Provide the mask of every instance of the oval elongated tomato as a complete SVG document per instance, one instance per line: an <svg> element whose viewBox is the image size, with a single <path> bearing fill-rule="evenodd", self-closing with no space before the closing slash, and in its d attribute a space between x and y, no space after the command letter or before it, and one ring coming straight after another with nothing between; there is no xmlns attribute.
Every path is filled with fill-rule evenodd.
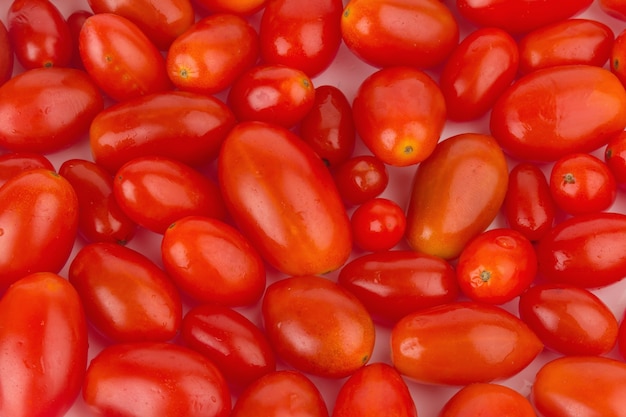
<svg viewBox="0 0 626 417"><path fill-rule="evenodd" d="M453 136L439 143L430 157L419 165L416 172L407 213L406 237L410 246L415 250L449 259L456 258L469 240L486 229L498 214L506 193L508 176L508 169L504 154L493 137L487 135L467 133Z"/></svg>
<svg viewBox="0 0 626 417"><path fill-rule="evenodd" d="M40 272L24 276L7 290L0 301L0 414L17 417L43 416L60 417L65 415L80 392L88 358L88 344L87 325L81 302L75 290L66 279L49 272Z"/></svg>
<svg viewBox="0 0 626 417"><path fill-rule="evenodd" d="M515 375L531 363L543 348L543 344L531 330L518 318L500 307L474 302L457 302L427 309L409 314L396 323L391 332L391 357L393 365L404 375L419 382L432 384L463 385L476 382L487 382Z"/></svg>
<svg viewBox="0 0 626 417"><path fill-rule="evenodd" d="M626 91L616 76L606 69L589 65L563 65L535 71L519 79L500 96L492 110L489 123L491 132L505 151L512 157L523 160L540 161L553 161L564 155L575 152L589 152L606 144L610 138L623 131L626 126Z"/></svg>
<svg viewBox="0 0 626 417"><path fill-rule="evenodd" d="M14 53L13 46L11 43L6 26L5 26L4 22L0 22L0 86L10 79L13 75L14 59Z"/></svg>
<svg viewBox="0 0 626 417"><path fill-rule="evenodd" d="M23 72L0 86L0 146L11 151L45 153L59 150L76 142L88 131L91 121L104 107L104 101L98 88L84 72L69 68L39 68Z"/></svg>
<svg viewBox="0 0 626 417"><path fill-rule="evenodd" d="M49 159L44 155L37 153L7 153L0 156L0 185L1 185L14 176L30 169L43 168L54 172L54 167Z"/></svg>
<svg viewBox="0 0 626 417"><path fill-rule="evenodd" d="M503 416L514 417L536 417L536 414L529 400L517 391L506 386L493 383L474 383L465 386L455 393L444 405L437 417L473 417L477 416L486 417L499 417Z"/></svg>
<svg viewBox="0 0 626 417"><path fill-rule="evenodd" d="M223 144L218 160L218 181L228 210L242 232L267 262L280 271L290 275L304 275L325 273L339 268L349 257L352 247L350 222L330 173L325 165L306 143L290 131L278 126L260 122L244 122L233 128Z"/></svg>

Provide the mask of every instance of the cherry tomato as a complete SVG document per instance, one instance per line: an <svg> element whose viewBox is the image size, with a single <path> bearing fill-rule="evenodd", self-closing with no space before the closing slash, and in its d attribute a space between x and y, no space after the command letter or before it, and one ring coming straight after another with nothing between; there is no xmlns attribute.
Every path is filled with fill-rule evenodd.
<svg viewBox="0 0 626 417"><path fill-rule="evenodd" d="M308 373L328 378L340 378L348 376L363 366L370 360L374 348L375 330L373 321L366 309L355 296L343 287L328 279L318 276L286 277L269 285L266 290L262 303L262 313L265 332L277 355L287 363L296 369ZM323 316L324 325L320 327L320 320Z"/></svg>
<svg viewBox="0 0 626 417"><path fill-rule="evenodd" d="M156 417L228 417L231 409L230 391L222 374L210 360L189 348L170 343L148 342L138 342L109 345L102 350L91 360L86 373L82 394L84 401L94 413L102 415L114 415Z"/></svg>
<svg viewBox="0 0 626 417"><path fill-rule="evenodd" d="M607 69L589 65L561 65L533 72L519 79L500 96L493 108L490 120L490 130L505 151L513 158L536 161L553 161L567 154L575 152L588 152L605 145L610 138L626 128L626 92L617 78Z"/></svg>
<svg viewBox="0 0 626 417"><path fill-rule="evenodd" d="M72 58L70 62L70 66L79 69L84 70L84 66L81 59L79 49L79 38L82 27L87 18L91 17L93 13L87 10L76 10L69 15L66 20L71 34L73 47Z"/></svg>
<svg viewBox="0 0 626 417"><path fill-rule="evenodd" d="M622 0L599 0L598 3L602 11L615 18L626 22L626 3Z"/></svg>
<svg viewBox="0 0 626 417"><path fill-rule="evenodd" d="M536 414L529 400L517 391L509 387L493 383L473 383L463 387L452 396L444 405L437 417L473 417L477 416L486 417L499 417L503 416L514 417L536 417Z"/></svg>
<svg viewBox="0 0 626 417"><path fill-rule="evenodd" d="M87 364L88 346L87 325L81 302L74 288L66 279L50 272L40 272L26 275L10 287L0 300L0 397L0 414L15 417L46 416L63 416L71 407L80 391Z"/></svg>
<svg viewBox="0 0 626 417"><path fill-rule="evenodd" d="M346 205L352 206L359 205L378 196L386 189L389 182L389 177L386 165L378 158L372 155L358 155L350 158L337 166L333 173L333 178L342 199Z"/></svg>
<svg viewBox="0 0 626 417"><path fill-rule="evenodd" d="M389 67L377 71L367 77L360 85L353 102L353 109L356 131L370 151L385 163L396 166L414 165L424 160L431 154L441 135L446 118L446 108L444 96L436 82L427 74L419 69L408 67ZM377 103L385 103L384 107Z"/></svg>
<svg viewBox="0 0 626 417"><path fill-rule="evenodd" d="M487 304L474 302L457 302L423 310L409 314L396 323L391 332L391 358L393 364L399 372L407 377L422 383L454 385L464 385L476 382L485 382L513 376L529 365L542 350L544 346L534 333L516 316L499 307Z"/></svg>
<svg viewBox="0 0 626 417"><path fill-rule="evenodd" d="M14 59L14 53L12 43L11 43L7 29L3 21L0 21L0 86L10 79L13 75Z"/></svg>
<svg viewBox="0 0 626 417"><path fill-rule="evenodd" d="M42 168L54 171L54 167L48 158L43 155L36 153L8 153L6 154L0 155L0 186L2 185L11 178L23 172L31 169Z"/></svg>
<svg viewBox="0 0 626 417"><path fill-rule="evenodd" d="M415 173L407 215L406 238L412 249L449 259L456 258L469 240L486 229L499 212L507 190L508 169L504 154L493 137L487 135L470 133L452 136L439 143L431 156L419 165Z"/></svg>
<svg viewBox="0 0 626 417"><path fill-rule="evenodd" d="M268 0L194 0L194 4L198 5L202 9L212 13L232 13L246 16L251 15L261 10L266 4Z"/></svg>
<svg viewBox="0 0 626 417"><path fill-rule="evenodd" d="M617 183L621 186L626 185L626 130L611 139L608 142L604 152L604 159L606 164L611 171Z"/></svg>
<svg viewBox="0 0 626 417"><path fill-rule="evenodd" d="M477 29L469 34L452 52L443 67L439 80L439 84L446 101L447 117L452 120L463 121L476 119L487 113L499 96L514 80L518 72L519 54L517 43L508 33L501 29L491 27Z"/></svg>
<svg viewBox="0 0 626 417"><path fill-rule="evenodd" d="M623 85L626 85L626 65L623 64L626 60L626 29L625 29L618 33L614 40L613 47L611 52L610 63L610 71L620 80Z"/></svg>
<svg viewBox="0 0 626 417"><path fill-rule="evenodd" d="M345 44L356 56L375 67L406 66L424 69L434 67L445 60L459 41L459 29L457 21L450 9L439 0L419 0L415 1L397 0L382 2L375 0L351 0L345 6L341 21L342 36Z"/></svg>
<svg viewBox="0 0 626 417"><path fill-rule="evenodd" d="M406 217L402 208L395 201L384 198L375 198L360 205L353 213L351 217L352 232L354 244L361 249L367 251L383 251L391 249L395 246L403 239L406 227Z"/></svg>

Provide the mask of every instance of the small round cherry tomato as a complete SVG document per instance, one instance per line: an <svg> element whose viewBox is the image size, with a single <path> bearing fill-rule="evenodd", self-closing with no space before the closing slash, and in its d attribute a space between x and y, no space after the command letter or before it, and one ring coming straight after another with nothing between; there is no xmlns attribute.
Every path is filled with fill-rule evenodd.
<svg viewBox="0 0 626 417"><path fill-rule="evenodd" d="M444 405L437 417L500 417L504 416L513 417L536 417L536 414L530 401L517 391L506 386L493 383L473 383L463 387L454 394Z"/></svg>
<svg viewBox="0 0 626 417"><path fill-rule="evenodd" d="M0 186L2 185L11 178L22 172L32 169L42 168L54 171L54 167L48 158L41 154L35 153L8 153L6 154L0 155Z"/></svg>
<svg viewBox="0 0 626 417"><path fill-rule="evenodd" d="M608 142L604 152L604 159L606 164L611 171L618 185L622 186L626 185L626 130L611 139Z"/></svg>
<svg viewBox="0 0 626 417"><path fill-rule="evenodd" d="M268 0L194 0L193 4L199 5L201 10L205 10L211 13L232 13L245 16L251 15L261 10L266 4Z"/></svg>
<svg viewBox="0 0 626 417"><path fill-rule="evenodd" d="M389 177L386 165L379 159L372 155L358 155L350 158L337 166L333 173L333 178L342 199L346 205L353 206L359 205L378 196L386 189L389 182Z"/></svg>
<svg viewBox="0 0 626 417"><path fill-rule="evenodd" d="M353 213L351 217L351 224L354 244L361 249L367 251L383 251L391 249L399 243L404 236L406 225L406 217L403 209L394 201L384 198L375 198L360 205Z"/></svg>
<svg viewBox="0 0 626 417"><path fill-rule="evenodd" d="M7 29L3 21L0 21L0 86L10 79L13 75L14 61L14 53L13 46L10 40Z"/></svg>
<svg viewBox="0 0 626 417"><path fill-rule="evenodd" d="M600 9L609 15L617 19L624 21L626 21L626 3L622 0L599 0L598 2Z"/></svg>

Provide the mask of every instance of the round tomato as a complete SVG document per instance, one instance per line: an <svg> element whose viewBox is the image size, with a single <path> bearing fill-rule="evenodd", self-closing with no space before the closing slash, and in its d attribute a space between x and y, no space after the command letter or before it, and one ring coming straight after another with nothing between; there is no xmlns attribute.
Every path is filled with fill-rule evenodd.
<svg viewBox="0 0 626 417"><path fill-rule="evenodd" d="M268 0L194 0L194 4L200 6L200 8L212 13L232 13L246 16L251 15L261 10L266 4Z"/></svg>
<svg viewBox="0 0 626 417"><path fill-rule="evenodd" d="M337 166L333 171L333 178L342 199L346 205L353 206L359 205L378 196L386 189L389 182L389 177L386 165L379 159L372 155L357 155L350 158Z"/></svg>
<svg viewBox="0 0 626 417"><path fill-rule="evenodd" d="M617 19L624 21L626 21L626 3L622 0L599 0L598 3L601 9L602 10L609 15Z"/></svg>
<svg viewBox="0 0 626 417"><path fill-rule="evenodd" d="M22 172L32 169L43 168L54 172L54 167L48 158L42 154L34 153L7 153L0 156L0 186L2 185L11 178Z"/></svg>
<svg viewBox="0 0 626 417"><path fill-rule="evenodd" d="M9 38L8 32L6 27L3 21L0 21L0 86L10 79L13 75L14 59L14 53L12 44Z"/></svg>
<svg viewBox="0 0 626 417"><path fill-rule="evenodd" d="M437 417L499 417L503 416L512 417L536 417L536 414L529 400L517 391L506 386L492 383L473 383L463 387L452 396L444 405Z"/></svg>
<svg viewBox="0 0 626 417"><path fill-rule="evenodd" d="M354 244L361 249L367 251L383 251L391 249L395 246L403 239L406 226L406 217L402 208L394 201L384 198L375 198L360 205L353 213L351 219L352 232Z"/></svg>
<svg viewBox="0 0 626 417"><path fill-rule="evenodd" d="M611 139L608 142L604 152L604 159L606 164L611 171L618 185L626 185L626 130Z"/></svg>

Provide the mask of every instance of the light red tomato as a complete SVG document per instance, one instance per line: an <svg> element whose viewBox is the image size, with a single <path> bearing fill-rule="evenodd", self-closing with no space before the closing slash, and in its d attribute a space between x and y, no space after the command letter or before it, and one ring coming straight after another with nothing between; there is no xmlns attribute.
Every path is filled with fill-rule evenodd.
<svg viewBox="0 0 626 417"><path fill-rule="evenodd" d="M406 225L406 217L403 208L392 200L378 197L368 201L356 208L351 217L352 232L354 244L361 249L367 251L383 251L391 249L401 242L404 236Z"/></svg>
<svg viewBox="0 0 626 417"><path fill-rule="evenodd" d="M463 387L452 396L444 405L437 417L500 417L504 416L513 417L536 417L536 414L529 400L517 391L507 386L493 383L473 383Z"/></svg>

